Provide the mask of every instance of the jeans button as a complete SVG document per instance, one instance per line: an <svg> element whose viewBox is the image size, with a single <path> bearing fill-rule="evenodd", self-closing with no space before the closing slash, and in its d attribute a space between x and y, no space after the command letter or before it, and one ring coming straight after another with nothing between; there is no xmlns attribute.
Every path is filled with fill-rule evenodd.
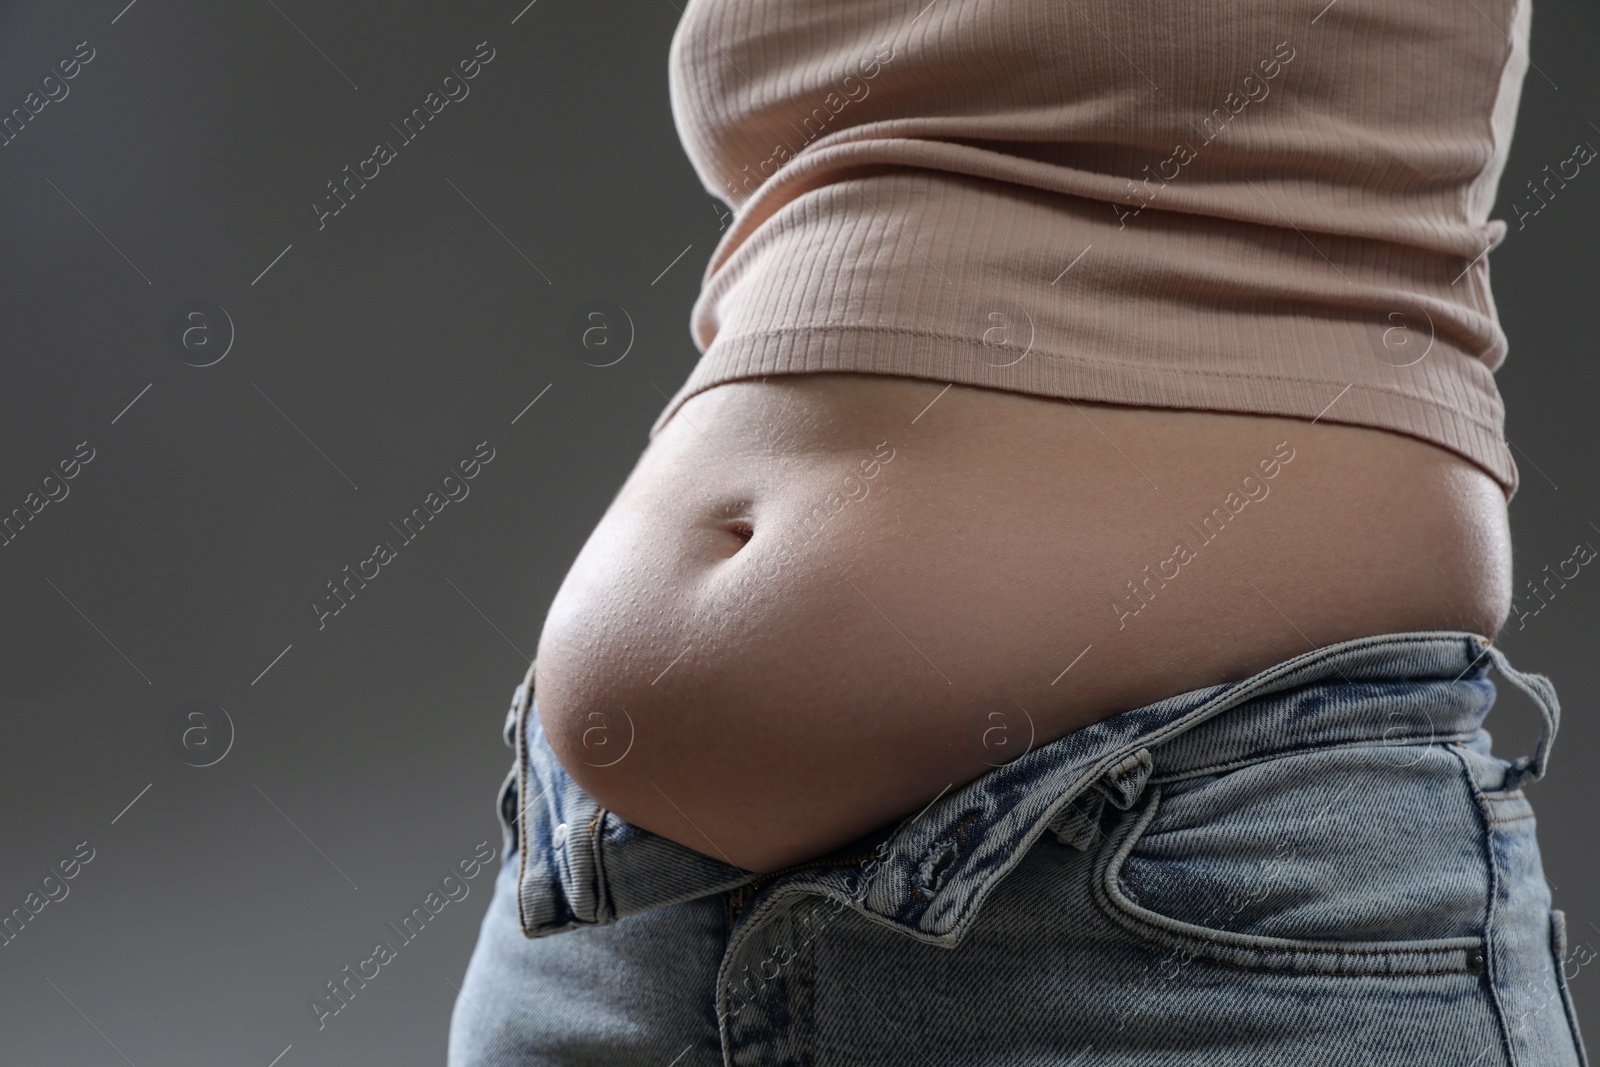
<svg viewBox="0 0 1600 1067"><path fill-rule="evenodd" d="M568 827L566 823L562 822L555 827L551 837L551 845L552 849L557 850L561 849L566 843L568 836Z"/></svg>

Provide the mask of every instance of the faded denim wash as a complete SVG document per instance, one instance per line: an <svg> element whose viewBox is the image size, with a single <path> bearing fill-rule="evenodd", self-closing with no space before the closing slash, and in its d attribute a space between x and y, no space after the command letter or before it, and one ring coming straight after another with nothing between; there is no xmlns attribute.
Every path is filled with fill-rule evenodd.
<svg viewBox="0 0 1600 1067"><path fill-rule="evenodd" d="M1315 649L1239 682L1198 689L1115 716L1031 751L856 843L794 869L755 876L625 822L597 805L561 768L540 730L529 673L507 718L506 741L520 754L499 795L507 855L454 1011L450 1067L793 1065L1051 1065L1341 1065L1579 1067L1585 1063L1566 983L1564 917L1551 906L1524 784L1543 775L1560 714L1549 679L1516 671L1485 637L1443 631L1378 635ZM1545 725L1535 752L1509 762L1494 755L1482 724L1496 697L1491 665L1539 706Z"/></svg>

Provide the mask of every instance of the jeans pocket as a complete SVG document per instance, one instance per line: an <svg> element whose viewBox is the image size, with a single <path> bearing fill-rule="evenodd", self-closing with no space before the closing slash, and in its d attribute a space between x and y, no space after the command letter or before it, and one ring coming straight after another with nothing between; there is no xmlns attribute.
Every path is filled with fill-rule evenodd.
<svg viewBox="0 0 1600 1067"><path fill-rule="evenodd" d="M1275 972L1362 975L1475 974L1483 972L1490 882L1476 803L1458 761L1437 746L1355 745L1290 753L1226 771L1151 783L1141 804L1121 814L1099 851L1093 877L1094 896L1102 912L1134 936L1162 950L1235 968Z"/></svg>

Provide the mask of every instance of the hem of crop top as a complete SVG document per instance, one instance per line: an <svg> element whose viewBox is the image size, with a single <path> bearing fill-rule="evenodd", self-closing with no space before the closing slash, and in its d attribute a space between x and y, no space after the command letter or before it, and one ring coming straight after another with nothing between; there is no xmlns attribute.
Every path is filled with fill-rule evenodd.
<svg viewBox="0 0 1600 1067"><path fill-rule="evenodd" d="M1280 375L1144 365L1086 355L1052 352L1033 346L1006 364L1015 350L987 348L966 336L890 326L833 323L782 327L742 334L720 335L652 425L653 438L690 397L722 384L780 374L823 373L868 373L974 386L1049 398L1147 407L1292 417L1386 430L1440 446L1475 464L1496 480L1509 503L1518 485L1518 469L1495 420L1429 396L1371 383L1341 383ZM1407 422L1392 404L1374 403L1375 398L1401 398L1414 413L1426 412L1425 428ZM1500 414L1491 397L1484 398L1494 417Z"/></svg>

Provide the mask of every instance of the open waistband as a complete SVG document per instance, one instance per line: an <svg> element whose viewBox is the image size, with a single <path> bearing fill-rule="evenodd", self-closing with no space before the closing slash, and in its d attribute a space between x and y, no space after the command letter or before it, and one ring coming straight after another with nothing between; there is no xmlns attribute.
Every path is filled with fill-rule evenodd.
<svg viewBox="0 0 1600 1067"><path fill-rule="evenodd" d="M1543 775L1559 719L1559 705L1549 679L1515 670L1488 638L1464 632L1434 631L1370 636L1318 648L1240 681L1190 691L1100 721L1032 751L933 801L927 808L872 836L869 862L818 866L791 878L919 939L948 946L958 944L990 891L1017 865L1037 837L1052 831L1066 842L1076 833L1074 805L1092 789L1118 807L1132 806L1148 782L1208 773L1294 751L1348 744L1429 744L1472 739L1495 701L1490 665L1534 700L1545 724L1535 751L1509 765L1508 783ZM532 670L507 721L514 728L521 758L518 895L524 933L533 938L759 882L771 882L627 823L599 807L561 768L532 713Z"/></svg>
<svg viewBox="0 0 1600 1067"><path fill-rule="evenodd" d="M984 898L1024 856L1030 843L1049 830L1071 833L1072 804L1093 785L1119 807L1131 806L1148 781L1213 771L1289 752L1337 745L1442 743L1473 738L1494 701L1495 689L1487 674L1491 663L1537 703L1545 724L1536 752L1511 764L1511 781L1543 774L1560 709L1549 679L1516 671L1489 639L1465 632L1441 631L1370 636L1315 649L1241 681L1195 690L1098 722L1029 753L940 799L884 841L852 904L930 942L952 945L965 933Z"/></svg>

